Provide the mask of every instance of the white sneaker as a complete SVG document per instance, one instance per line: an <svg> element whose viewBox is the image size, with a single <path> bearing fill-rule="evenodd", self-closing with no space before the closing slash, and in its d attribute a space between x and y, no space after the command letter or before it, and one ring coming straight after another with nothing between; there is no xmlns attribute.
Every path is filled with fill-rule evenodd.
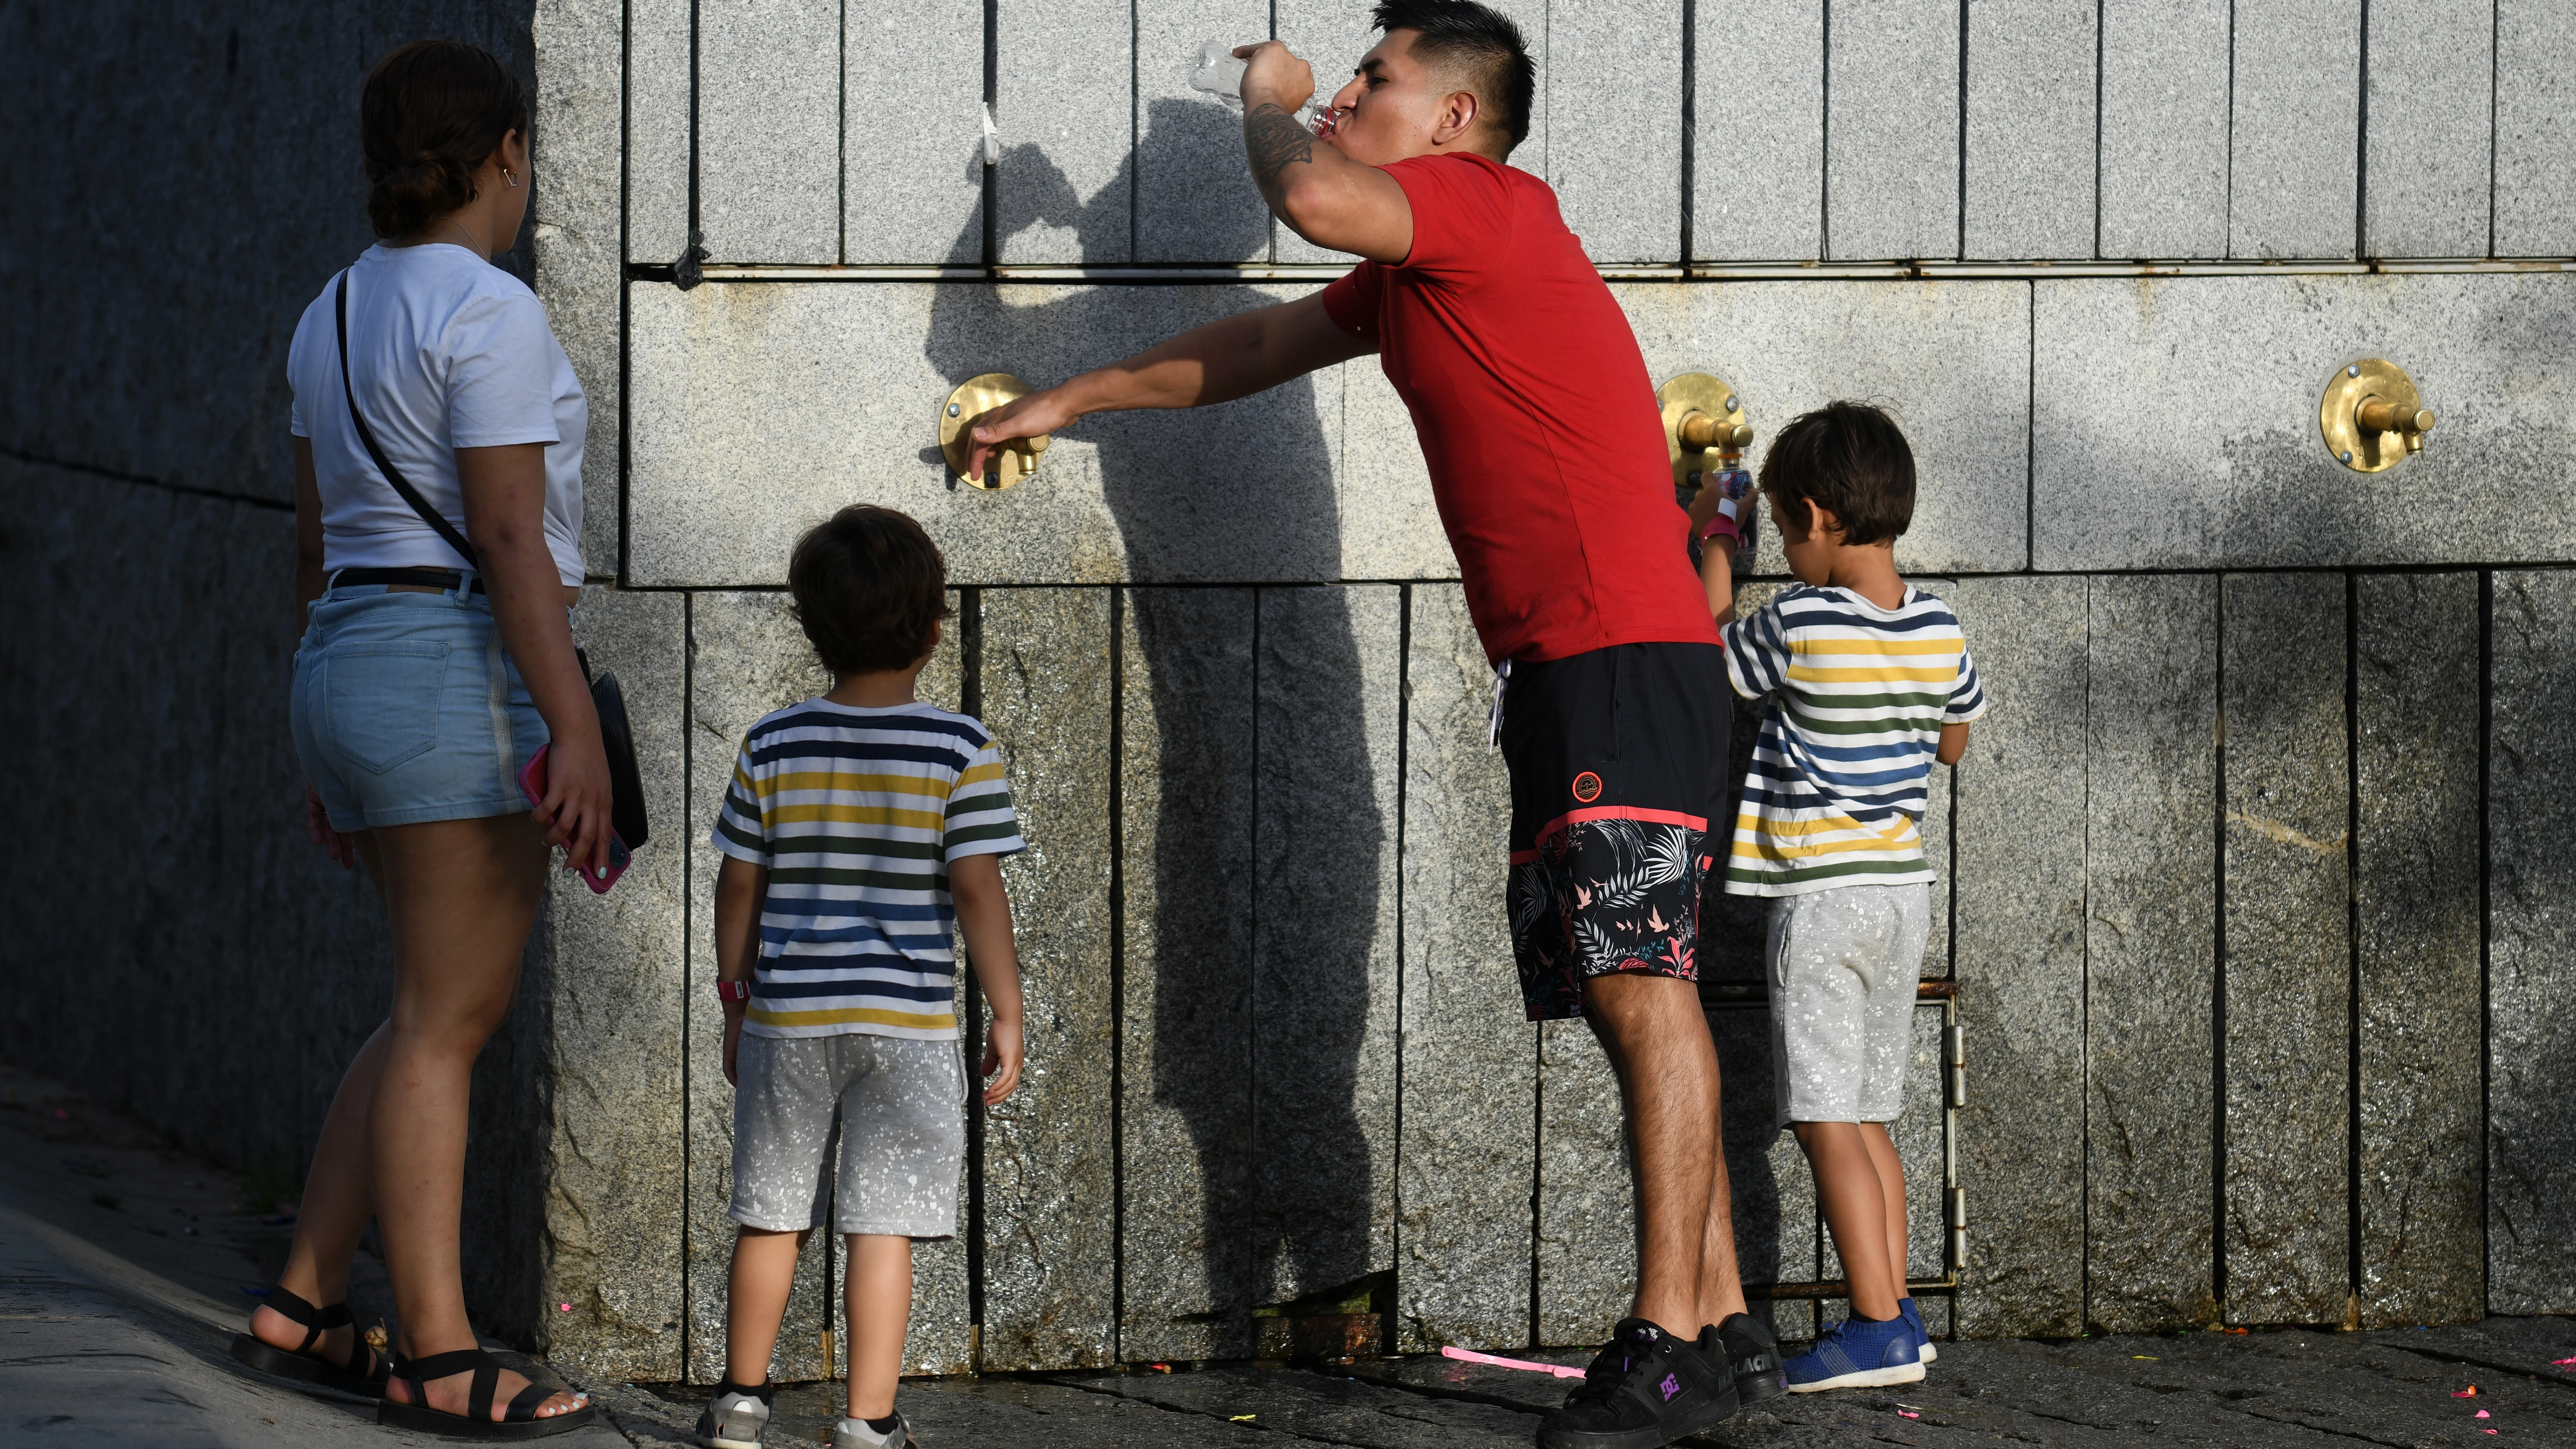
<svg viewBox="0 0 2576 1449"><path fill-rule="evenodd" d="M744 1392L720 1389L699 1420L694 1439L704 1449L760 1449L773 1411L765 1392Z"/></svg>

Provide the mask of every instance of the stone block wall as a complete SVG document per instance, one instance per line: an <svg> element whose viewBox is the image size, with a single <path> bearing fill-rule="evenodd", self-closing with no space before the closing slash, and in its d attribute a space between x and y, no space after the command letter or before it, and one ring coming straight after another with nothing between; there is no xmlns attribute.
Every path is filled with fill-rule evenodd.
<svg viewBox="0 0 2576 1449"><path fill-rule="evenodd" d="M925 687L1003 739L1034 849L1008 866L1029 986L1031 1070L1019 1097L975 1116L959 1237L923 1248L909 1368L932 1373L1251 1355L1272 1315L1366 1299L1398 1348L1582 1343L1617 1316L1632 1269L1615 1085L1582 1029L1520 1020L1500 906L1506 802L1483 732L1490 687L1402 403L1367 359L1219 409L1095 419L1057 439L1032 483L998 496L956 486L929 445L946 390L990 369L1048 382L1202 321L1310 293L1348 263L1272 225L1242 177L1235 121L1184 84L1199 39L1281 34L1332 84L1369 43L1362 4L537 0L528 7L209 8L174 30L111 6L27 16L7 74L84 123L8 162L21 193L77 200L13 213L0 268L53 306L13 315L4 419L13 697L0 705L21 819L61 822L9 872L0 962L22 988L82 958L71 1033L21 989L0 1043L240 1160L298 1150L383 988L370 903L304 853L283 726L288 531L281 353L296 310L364 240L350 118L364 62L396 39L439 30L491 43L538 85L536 213L521 253L593 398L585 643L627 681L655 797L656 841L610 897L560 892L532 948L524 1005L478 1077L476 1305L493 1327L597 1372L707 1381L720 1370L730 1112L710 994L708 820L749 721L825 685L783 605L786 546L846 501L912 511L948 551L958 612ZM1958 607L1996 703L1925 825L1944 882L1901 1144L1917 1190L1913 1264L1936 1328L2001 1335L2269 1322L2390 1324L2576 1308L2569 1145L2551 1089L2576 1069L2562 882L2571 761L2552 683L2575 610L2569 426L2575 21L2536 1L2242 0L2139 12L2077 3L1511 0L1540 58L1541 104L1516 163L1550 180L1661 377L1719 371L1765 430L1835 396L1888 404L1915 442L1924 491L1899 563ZM1802 1161L1771 1123L1755 910L1721 902L1703 949L1747 1279L1796 1286L1836 1275ZM2422 457L2368 478L2324 456L2315 399L2334 367L2372 354L2407 366L2443 419ZM817 1243L792 1302L778 1373L819 1376L842 1265ZM215 187L222 137L290 115L310 170ZM234 255L156 251L135 239L175 204ZM170 746L103 750L137 700ZM696 233L710 280L684 291L670 266ZM1942 1071L1949 1025L1966 1043L1965 1100ZM1785 1332L1818 1324L1812 1299L1780 1298ZM1769 546L1742 604L1779 584ZM113 266L33 268L82 247Z"/></svg>

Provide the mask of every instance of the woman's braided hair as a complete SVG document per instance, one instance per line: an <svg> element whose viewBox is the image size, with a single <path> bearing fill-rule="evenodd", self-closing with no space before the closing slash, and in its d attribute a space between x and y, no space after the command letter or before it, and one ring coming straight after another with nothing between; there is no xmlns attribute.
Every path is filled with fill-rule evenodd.
<svg viewBox="0 0 2576 1449"><path fill-rule="evenodd" d="M366 206L376 235L389 238L418 234L439 217L475 200L474 173L510 131L526 132L529 111L525 86L500 61L480 47L450 40L423 40L401 46L380 59L369 76L362 95L361 124L365 171L371 187Z"/></svg>

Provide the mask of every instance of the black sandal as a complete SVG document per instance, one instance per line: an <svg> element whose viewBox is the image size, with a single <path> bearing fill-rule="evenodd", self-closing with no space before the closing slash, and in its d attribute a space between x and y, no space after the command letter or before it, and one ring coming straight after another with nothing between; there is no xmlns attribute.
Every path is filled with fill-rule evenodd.
<svg viewBox="0 0 2576 1449"><path fill-rule="evenodd" d="M303 1341L293 1350L276 1348L248 1332L235 1336L230 1349L236 1360L259 1372L327 1392L372 1400L382 1399L390 1369L363 1336L354 1335L349 1358L338 1364L322 1356L316 1347L326 1330L354 1324L346 1301L321 1308L280 1287L272 1287L264 1305L306 1330Z"/></svg>
<svg viewBox="0 0 2576 1449"><path fill-rule="evenodd" d="M387 1396L378 1406L378 1423L450 1437L518 1439L550 1436L592 1423L596 1417L596 1407L587 1403L560 1415L539 1418L534 1411L559 1391L534 1381L510 1402L501 1420L490 1418L499 1376L507 1367L487 1351L476 1347L396 1361L391 1375L411 1384L420 1402L404 1403ZM467 1414L460 1416L427 1405L426 1382L469 1371L473 1373Z"/></svg>

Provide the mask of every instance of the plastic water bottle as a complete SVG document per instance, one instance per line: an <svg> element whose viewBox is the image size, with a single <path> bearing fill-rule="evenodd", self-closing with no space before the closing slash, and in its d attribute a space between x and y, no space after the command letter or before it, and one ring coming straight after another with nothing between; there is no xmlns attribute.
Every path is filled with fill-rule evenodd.
<svg viewBox="0 0 2576 1449"><path fill-rule="evenodd" d="M1233 55L1234 45L1212 38L1202 43L1190 83L1194 89L1214 96L1230 109L1239 113L1245 108L1240 89L1249 62ZM1329 107L1320 107L1311 100L1296 113L1296 120L1320 137L1333 131L1333 114Z"/></svg>

